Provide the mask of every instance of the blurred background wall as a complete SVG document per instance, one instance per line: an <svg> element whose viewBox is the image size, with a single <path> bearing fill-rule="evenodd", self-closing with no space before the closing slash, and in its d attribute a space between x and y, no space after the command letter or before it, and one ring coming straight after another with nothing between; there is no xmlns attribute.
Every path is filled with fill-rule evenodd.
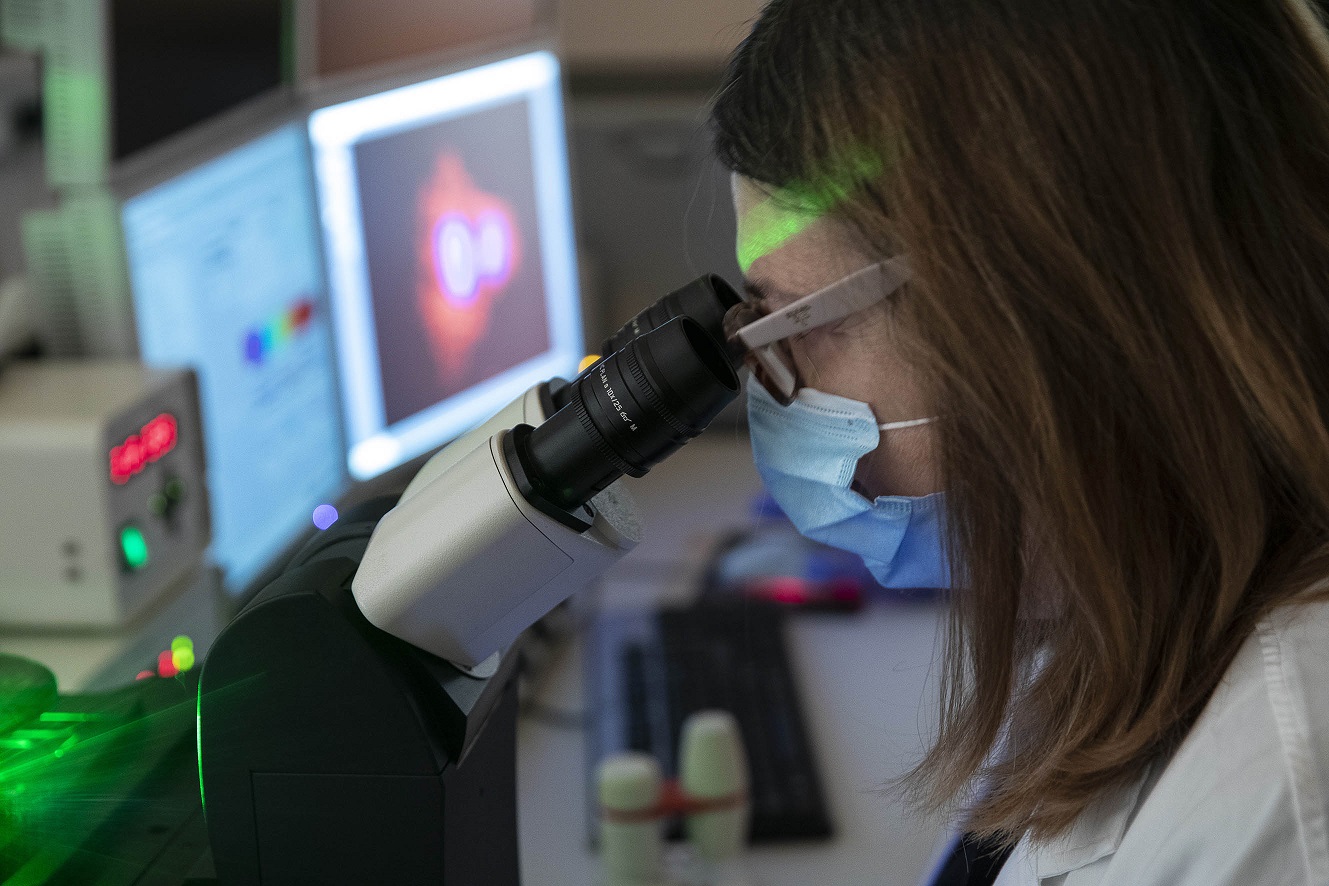
<svg viewBox="0 0 1329 886"><path fill-rule="evenodd" d="M325 77L413 56L424 55L444 49L531 31L550 16L551 8L529 0L342 0L309 0L302 14L311 15L317 54L317 72Z"/></svg>
<svg viewBox="0 0 1329 886"><path fill-rule="evenodd" d="M557 30L565 59L576 68L607 70L715 70L747 30L745 24L761 8L761 0L523 0L302 0L317 20L317 39L321 72L328 74L447 47L550 26Z"/></svg>

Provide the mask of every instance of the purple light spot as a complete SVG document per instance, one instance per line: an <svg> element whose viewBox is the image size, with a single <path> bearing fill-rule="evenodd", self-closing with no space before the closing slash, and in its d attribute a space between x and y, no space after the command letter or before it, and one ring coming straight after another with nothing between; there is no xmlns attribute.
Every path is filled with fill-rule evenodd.
<svg viewBox="0 0 1329 886"><path fill-rule="evenodd" d="M245 353L247 361L260 366L263 362L264 348L263 340L257 332L250 331L246 337L245 344Z"/></svg>
<svg viewBox="0 0 1329 886"><path fill-rule="evenodd" d="M451 213L439 220L434 229L434 255L436 275L445 296L455 303L466 305L473 301L478 294L479 276L472 234L465 218Z"/></svg>
<svg viewBox="0 0 1329 886"><path fill-rule="evenodd" d="M335 507L327 504L319 505L314 511L312 518L315 526L320 530L326 530L334 524L339 518L339 514Z"/></svg>
<svg viewBox="0 0 1329 886"><path fill-rule="evenodd" d="M504 212L490 211L481 215L475 224L456 211L444 215L434 226L432 244L434 268L438 283L445 298L459 306L468 306L480 295L482 285L495 290L509 283L513 268L515 236L511 219Z"/></svg>
<svg viewBox="0 0 1329 886"><path fill-rule="evenodd" d="M507 234L502 218L494 215L490 215L481 220L477 239L479 263L482 274L491 277L502 276L509 252Z"/></svg>
<svg viewBox="0 0 1329 886"><path fill-rule="evenodd" d="M496 287L506 286L511 276L513 267L515 235L511 218L504 212L494 211L485 213L478 221L478 232L476 236L476 246L485 281Z"/></svg>

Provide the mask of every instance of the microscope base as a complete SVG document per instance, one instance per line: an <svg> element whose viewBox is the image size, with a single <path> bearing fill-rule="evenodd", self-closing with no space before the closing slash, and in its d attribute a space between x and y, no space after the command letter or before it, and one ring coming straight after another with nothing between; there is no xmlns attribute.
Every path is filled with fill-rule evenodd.
<svg viewBox="0 0 1329 886"><path fill-rule="evenodd" d="M342 545L291 567L232 622L210 650L201 678L198 710L201 787L216 870L222 886L264 883L362 886L367 883L517 886L519 878L515 774L516 693L510 661L488 680L479 680L373 627L357 610L349 588L359 560Z"/></svg>

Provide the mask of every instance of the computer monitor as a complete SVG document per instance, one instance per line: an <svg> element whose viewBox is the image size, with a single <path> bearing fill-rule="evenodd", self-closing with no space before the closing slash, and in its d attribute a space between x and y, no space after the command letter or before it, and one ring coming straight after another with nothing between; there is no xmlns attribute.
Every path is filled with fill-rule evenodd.
<svg viewBox="0 0 1329 886"><path fill-rule="evenodd" d="M241 592L309 525L315 508L335 498L344 488L343 454L330 328L308 146L302 119L246 140L124 200L121 213L141 358L152 365L189 365L198 369L213 525L213 557L224 571L227 588Z"/></svg>
<svg viewBox="0 0 1329 886"><path fill-rule="evenodd" d="M334 313L349 473L358 480L370 478L443 444L481 421L537 381L575 372L583 347L559 65L549 52L534 51L315 110L309 121Z"/></svg>
<svg viewBox="0 0 1329 886"><path fill-rule="evenodd" d="M44 65L44 123L48 179L58 186L99 184L126 159L235 107L280 95L293 79L293 29L287 0L0 0L6 43L42 53Z"/></svg>
<svg viewBox="0 0 1329 886"><path fill-rule="evenodd" d="M110 40L115 52L110 69L115 108L112 132L112 158L120 160L254 97L277 90L291 79L289 24L282 0L116 0L110 4Z"/></svg>

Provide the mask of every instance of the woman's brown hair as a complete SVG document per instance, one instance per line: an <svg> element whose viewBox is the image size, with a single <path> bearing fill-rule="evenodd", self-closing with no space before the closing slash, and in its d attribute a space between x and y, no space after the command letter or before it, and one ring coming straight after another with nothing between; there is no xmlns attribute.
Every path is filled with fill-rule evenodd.
<svg viewBox="0 0 1329 886"><path fill-rule="evenodd" d="M1329 43L1305 0L774 0L735 55L714 109L718 154L736 171L790 195L827 195L875 254L907 253L917 278L894 308L911 334L910 358L937 404L955 591L946 648L939 737L906 784L938 808L965 796L969 828L1006 839L1060 835L1095 798L1137 779L1186 735L1258 619L1329 574Z"/></svg>

